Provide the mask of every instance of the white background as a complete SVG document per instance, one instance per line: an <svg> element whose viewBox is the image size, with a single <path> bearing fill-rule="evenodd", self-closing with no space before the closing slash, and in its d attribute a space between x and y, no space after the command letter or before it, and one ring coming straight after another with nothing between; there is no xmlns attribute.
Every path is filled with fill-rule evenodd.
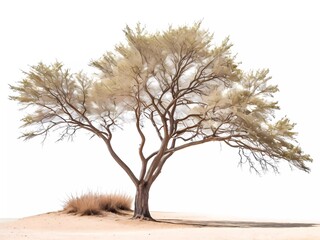
<svg viewBox="0 0 320 240"><path fill-rule="evenodd" d="M238 59L246 70L264 68L269 68L275 84L279 84L280 92L275 96L281 107L278 117L287 115L292 121L297 123L298 139L304 151L310 154L315 160L310 166L312 170L310 174L290 169L286 163L280 169L281 175L270 173L260 176L249 173L246 167L238 167L238 154L232 150L218 144L208 144L176 154L167 164L151 190L150 210L192 212L211 215L215 218L229 218L320 222L320 204L319 185L320 181L319 146L319 72L320 40L319 27L320 17L317 1L306 0L296 1L206 1L202 0L192 1L124 1L81 0L75 1L12 0L0 2L0 106L1 110L0 125L0 218L13 217L22 217L61 209L64 201L72 194L80 194L87 191L113 192L117 191L134 195L134 188L129 179L109 156L106 147L97 139L89 139L89 135L81 134L72 142L55 142L54 135L44 144L38 139L25 142L18 138L22 131L20 119L23 115L16 103L8 100L9 91L8 84L14 84L23 78L22 70L41 61L49 63L59 60L73 71L93 71L87 66L90 60L98 58L107 50L113 50L114 45L124 40L123 29L127 24L134 27L137 22L144 24L149 31L166 29L170 25L191 24L202 19L204 27L215 33L217 44L228 35L234 44L233 52L238 54ZM131 154L139 144L130 139L131 133L118 132L117 147L121 153L136 168L139 161Z"/></svg>

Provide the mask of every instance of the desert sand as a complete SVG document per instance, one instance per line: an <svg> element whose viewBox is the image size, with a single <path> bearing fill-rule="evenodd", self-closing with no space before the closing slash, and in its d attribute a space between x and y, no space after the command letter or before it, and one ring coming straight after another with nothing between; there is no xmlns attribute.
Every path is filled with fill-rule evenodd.
<svg viewBox="0 0 320 240"><path fill-rule="evenodd" d="M111 239L116 240L141 239L139 240L148 239L152 240L159 239L167 239L184 240L191 239L240 240L261 239L284 240L316 240L320 239L320 225L304 223L286 223L264 222L234 221L216 221L207 217L190 215L177 213L162 213L156 212L152 215L160 222L149 222L130 219L130 215L117 215L109 213L105 216L82 216L68 215L61 212L49 213L6 222L0 223L0 240L24 240L28 239L35 240L101 240Z"/></svg>

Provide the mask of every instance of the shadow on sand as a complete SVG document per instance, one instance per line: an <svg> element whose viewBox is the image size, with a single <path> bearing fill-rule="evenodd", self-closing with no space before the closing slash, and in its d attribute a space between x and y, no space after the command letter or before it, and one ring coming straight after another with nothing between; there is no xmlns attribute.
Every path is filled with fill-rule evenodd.
<svg viewBox="0 0 320 240"><path fill-rule="evenodd" d="M158 222L173 224L182 225L187 225L197 227L218 227L239 228L294 228L309 227L313 227L317 225L318 224L308 223L285 223L269 222L265 222L243 221L212 221L192 220L170 219L159 219Z"/></svg>

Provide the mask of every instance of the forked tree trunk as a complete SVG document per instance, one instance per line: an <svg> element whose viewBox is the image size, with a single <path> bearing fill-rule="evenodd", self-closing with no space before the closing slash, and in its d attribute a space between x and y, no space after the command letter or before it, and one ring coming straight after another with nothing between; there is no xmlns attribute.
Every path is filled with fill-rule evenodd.
<svg viewBox="0 0 320 240"><path fill-rule="evenodd" d="M139 219L146 220L154 221L154 220L151 216L150 212L149 211L149 193L150 187L146 182L142 182L144 183L139 184L136 191L135 202L134 210L134 214L133 218L135 219Z"/></svg>

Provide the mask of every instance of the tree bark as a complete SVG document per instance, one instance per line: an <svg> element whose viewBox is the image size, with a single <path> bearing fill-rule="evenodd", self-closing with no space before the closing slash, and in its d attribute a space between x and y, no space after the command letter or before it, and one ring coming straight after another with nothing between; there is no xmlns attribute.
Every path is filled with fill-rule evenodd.
<svg viewBox="0 0 320 240"><path fill-rule="evenodd" d="M144 181L143 182L138 184L136 192L135 200L135 204L134 213L133 219L137 219L153 221L155 220L151 217L151 215L149 211L149 193L150 187L148 183Z"/></svg>

